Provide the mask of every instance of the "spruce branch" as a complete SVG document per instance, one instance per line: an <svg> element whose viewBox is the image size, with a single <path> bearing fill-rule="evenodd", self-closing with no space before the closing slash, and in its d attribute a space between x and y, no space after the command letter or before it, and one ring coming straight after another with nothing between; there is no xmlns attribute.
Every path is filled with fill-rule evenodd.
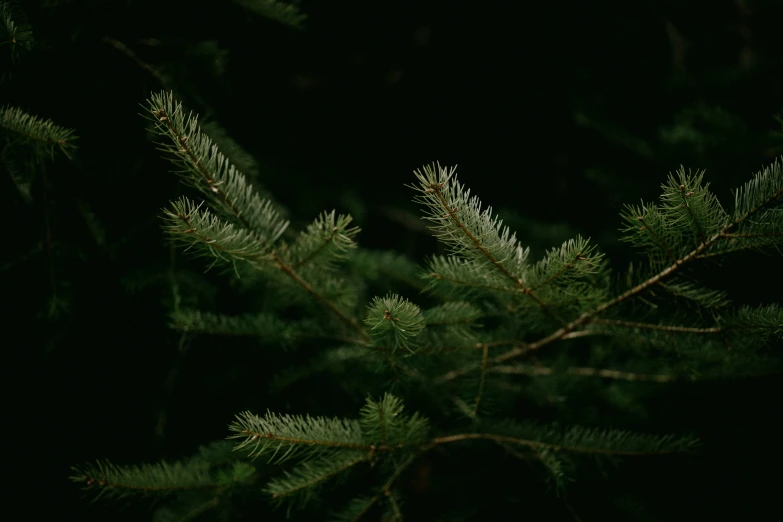
<svg viewBox="0 0 783 522"><path fill-rule="evenodd" d="M336 304L319 291L299 274L293 267L288 264L275 253L272 253L272 259L280 270L290 277L293 282L316 300L325 306L329 311L340 319L345 324L359 335L363 341L370 342L370 337L357 322L354 318L350 316Z"/></svg>
<svg viewBox="0 0 783 522"><path fill-rule="evenodd" d="M303 30L307 16L303 14L295 3L278 0L234 0L235 3L242 6L255 13L282 24L298 30Z"/></svg>
<svg viewBox="0 0 783 522"><path fill-rule="evenodd" d="M21 51L28 51L33 48L34 43L33 32L24 14L19 10L15 4L9 1L4 0L0 2L0 46L9 46L11 62L12 64L19 56ZM0 75L0 81L4 76Z"/></svg>
<svg viewBox="0 0 783 522"><path fill-rule="evenodd" d="M172 210L164 209L164 229L174 241L184 244L187 248L196 247L204 254L208 254L216 259L232 262L243 261L258 267L263 265L269 258L269 245L258 242L258 237L248 230L223 220L207 209L202 208L203 203L197 204L184 196L172 203Z"/></svg>
<svg viewBox="0 0 783 522"><path fill-rule="evenodd" d="M378 343L386 340L390 341L395 351L400 346L410 351L411 337L415 337L423 330L425 325L423 316L418 306L395 294L389 294L383 298L375 297L368 307L369 311L364 321L369 328L369 333Z"/></svg>
<svg viewBox="0 0 783 522"><path fill-rule="evenodd" d="M537 263L532 270L529 282L534 290L538 290L546 286L562 285L569 286L579 281L596 275L604 269L603 254L596 252L595 246L590 244L587 239L578 236L563 243L560 248L554 248L547 252L542 260Z"/></svg>
<svg viewBox="0 0 783 522"><path fill-rule="evenodd" d="M394 251L379 251L363 248L349 250L347 262L351 270L368 282L376 282L387 285L393 280L400 281L413 288L421 290L425 286L419 276L420 266L406 256Z"/></svg>
<svg viewBox="0 0 783 522"><path fill-rule="evenodd" d="M381 498L380 493L373 496L363 495L352 499L344 508L339 511L332 513L330 520L333 522L358 522L363 519L378 502Z"/></svg>
<svg viewBox="0 0 783 522"><path fill-rule="evenodd" d="M278 250L278 255L286 260L287 264L293 269L300 269L306 266L327 269L333 268L335 262L345 260L347 251L357 247L354 239L360 230L360 227L350 227L353 218L349 215L336 215L334 209L330 212L324 212L299 235L294 243Z"/></svg>
<svg viewBox="0 0 783 522"><path fill-rule="evenodd" d="M197 116L192 114L186 116L181 103L175 100L172 93L160 92L151 96L147 101L148 119L153 122L153 128L156 133L168 138L168 143L159 143L160 150L167 154L170 161L179 167L178 172L185 182L196 188L209 198L222 213L252 233L259 245L270 245L280 237L288 226L289 222L283 218L270 200L261 197L255 189L200 128Z"/></svg>
<svg viewBox="0 0 783 522"><path fill-rule="evenodd" d="M428 279L428 285L425 290L430 291L441 291L445 296L450 297L464 296L466 292L471 295L478 294L489 294L506 293L513 295L518 293L517 287L509 284L508 279L496 273L483 271L476 263L454 256L433 256L426 262L426 271L422 273L423 278Z"/></svg>
<svg viewBox="0 0 783 522"><path fill-rule="evenodd" d="M167 232L176 240L199 249L219 259L233 262L244 261L259 269L271 266L278 269L365 339L369 339L359 324L302 274L301 268L320 269L320 274L336 261L344 259L346 250L354 246L353 238L360 230L356 227L350 227L351 217L324 212L290 245L284 244L272 251L274 244L290 224L282 216L270 199L261 198L256 190L200 128L197 116L190 114L186 116L181 103L175 100L172 93L161 92L153 95L147 101L148 119L153 122L155 132L168 138L169 143L161 143L160 147L179 168L179 172L185 181L202 192L221 213L220 217L185 198L173 203L174 210L164 210ZM333 280L321 278L324 285L335 286ZM317 277L319 270L312 270L311 276Z"/></svg>
<svg viewBox="0 0 783 522"><path fill-rule="evenodd" d="M269 461L283 462L296 456L309 457L318 456L326 449L355 450L361 452L369 452L372 448L363 439L361 427L359 421L334 418L293 415L284 415L267 412L263 417L247 412L242 412L228 428L234 433L229 439L244 439L234 448L238 450L250 450L248 455L255 458L269 455ZM280 457L276 455L282 450Z"/></svg>
<svg viewBox="0 0 783 522"><path fill-rule="evenodd" d="M361 409L359 421L364 439L374 445L381 447L390 447L415 444L424 440L429 428L427 420L416 413L409 415L403 414L404 407L402 401L396 396L387 393L379 400L374 400L370 397L366 398L365 404Z"/></svg>
<svg viewBox="0 0 783 522"><path fill-rule="evenodd" d="M282 476L270 480L263 490L271 495L273 499L282 500L288 500L295 495L303 496L303 505L314 492L316 487L337 476L344 473L359 464L368 460L368 454L341 451L322 456L306 461L300 462L290 470L284 472Z"/></svg>
<svg viewBox="0 0 783 522"><path fill-rule="evenodd" d="M726 316L720 319L723 329L731 333L735 332L742 337L743 342L750 345L763 346L773 338L778 339L783 339L783 307L776 304L755 307L747 306L742 306L732 314Z"/></svg>
<svg viewBox="0 0 783 522"><path fill-rule="evenodd" d="M655 274L624 292L594 307L555 331L534 342L522 345L492 358L491 365L501 364L560 340L603 313L659 284L674 274L683 266L690 263L718 243L734 229L767 206L778 205L783 194L783 167L777 161L760 172L735 195L736 208L730 219L707 189L707 185L702 185L702 175L686 176L676 179L670 176L669 184L664 186L665 215L671 216L665 220L675 224L669 229L676 232L674 243L680 245L676 251L681 251L689 245L684 230L702 230L711 235L700 242L698 236L695 247ZM680 184L694 193L687 197L695 197L689 203L692 207L690 211L683 207L673 207L670 202L673 196L675 182L680 182L676 189L681 192ZM453 379L475 369L476 364L443 374L437 381L442 382ZM631 214L645 208L653 210L657 207L626 207L625 220L630 221L640 216ZM646 234L630 239L636 244L649 245Z"/></svg>
<svg viewBox="0 0 783 522"><path fill-rule="evenodd" d="M249 314L237 316L229 316L218 314L206 313L196 310L181 309L173 311L170 316L172 329L203 334L261 337L268 341L287 341L292 338L293 333L279 317L269 314Z"/></svg>
<svg viewBox="0 0 783 522"><path fill-rule="evenodd" d="M668 226L676 230L688 231L692 234L689 248L697 244L706 242L708 238L718 235L726 226L730 219L715 196L709 190L709 183L703 183L704 172L688 173L681 167L677 172L677 176L670 174L666 184L662 186L663 190L661 209L665 216Z"/></svg>
<svg viewBox="0 0 783 522"><path fill-rule="evenodd" d="M452 253L472 264L476 271L496 271L505 279L505 286L510 286L522 294L528 295L546 312L559 321L563 322L533 291L526 282L528 269L527 260L529 249L524 249L510 230L492 211L491 207L481 209L481 202L477 196L470 196L470 189L466 189L455 177L456 166L445 170L438 163L436 171L435 165L426 165L423 169L414 171L419 183L410 187L419 193L414 200L425 206L425 219L433 223L432 229L436 236L450 248Z"/></svg>
<svg viewBox="0 0 783 522"><path fill-rule="evenodd" d="M21 142L32 147L39 157L48 156L53 159L56 149L71 160L71 153L75 148L74 140L77 138L74 130L55 125L51 120L41 118L30 114L17 107L5 106L0 108L0 128L7 132L10 140Z"/></svg>
<svg viewBox="0 0 783 522"><path fill-rule="evenodd" d="M695 437L676 437L672 435L656 435L642 434L619 430L605 430L575 426L563 429L556 425L542 425L530 422L520 422L508 420L489 427L488 432L466 433L437 437L430 442L435 445L439 445L472 440L489 440L497 443L524 446L532 449L562 451L573 453L622 456L638 456L661 455L692 452L700 446L700 442Z"/></svg>
<svg viewBox="0 0 783 522"><path fill-rule="evenodd" d="M575 482L575 464L566 453L546 448L533 448L533 452L539 461L546 469L548 473L549 484L553 486L558 496L562 495L569 484Z"/></svg>
<svg viewBox="0 0 783 522"><path fill-rule="evenodd" d="M116 497L151 494L163 495L185 491L220 489L224 486L216 482L209 472L209 464L198 458L183 462L149 464L141 466L118 466L106 461L99 461L95 463L72 468L76 475L69 477L73 481L83 483L86 489L99 489L96 499L106 495Z"/></svg>

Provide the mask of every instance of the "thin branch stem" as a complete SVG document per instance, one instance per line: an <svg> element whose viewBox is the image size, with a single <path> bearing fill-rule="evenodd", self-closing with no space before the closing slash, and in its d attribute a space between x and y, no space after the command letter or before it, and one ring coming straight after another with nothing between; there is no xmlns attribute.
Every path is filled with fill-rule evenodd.
<svg viewBox="0 0 783 522"><path fill-rule="evenodd" d="M292 267L284 262L276 253L272 253L272 258L277 264L279 269L285 273L308 293L325 306L342 321L353 330L356 331L365 342L370 343L371 340L369 336L357 322L324 296L313 288L308 282L301 278Z"/></svg>
<svg viewBox="0 0 783 522"><path fill-rule="evenodd" d="M473 417L476 418L482 396L484 390L488 365L488 356L489 346L485 344L482 348L482 366L480 378L478 391L476 396L475 403L473 410Z"/></svg>
<svg viewBox="0 0 783 522"><path fill-rule="evenodd" d="M573 367L565 370L565 373L577 376L588 376L619 380L662 383L680 380L676 376L659 374L643 374L604 369L584 367ZM488 370L493 373L507 374L547 376L556 373L555 369L547 367L543 367L532 365L515 365L511 366L496 366Z"/></svg>
<svg viewBox="0 0 783 522"><path fill-rule="evenodd" d="M102 40L124 54L133 61L141 68L147 71L159 81L162 86L167 86L167 80L161 75L159 71L146 62L142 60L129 48L123 43L109 36L104 36Z"/></svg>
<svg viewBox="0 0 783 522"><path fill-rule="evenodd" d="M470 440L489 440L498 443L506 443L525 446L532 448L551 449L561 451L596 454L624 456L665 455L665 454L680 453L674 450L646 451L615 450L554 444L502 435L486 433L467 433L434 438L430 443L437 445L459 442Z"/></svg>
<svg viewBox="0 0 783 522"><path fill-rule="evenodd" d="M694 327L689 327L674 325L655 324L639 322L619 320L594 319L590 321L593 324L599 324L624 327L650 329L671 332L694 333L718 333L724 329L720 327L706 327L702 328Z"/></svg>

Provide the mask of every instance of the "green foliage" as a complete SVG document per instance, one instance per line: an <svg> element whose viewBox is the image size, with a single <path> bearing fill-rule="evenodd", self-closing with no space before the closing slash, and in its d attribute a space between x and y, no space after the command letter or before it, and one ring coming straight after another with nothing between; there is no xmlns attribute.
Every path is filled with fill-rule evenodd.
<svg viewBox="0 0 783 522"><path fill-rule="evenodd" d="M395 350L401 346L411 351L409 338L417 336L424 327L424 321L419 307L411 303L406 299L394 294L390 294L383 298L375 297L369 307L369 311L364 321L369 328L370 333L377 343L381 344L385 341L389 342Z"/></svg>
<svg viewBox="0 0 783 522"><path fill-rule="evenodd" d="M366 441L378 446L391 446L423 442L428 432L428 422L417 413L410 416L403 414L403 404L399 398L390 394L386 393L380 400L376 401L369 397L361 411L360 423L363 435Z"/></svg>
<svg viewBox="0 0 783 522"><path fill-rule="evenodd" d="M234 0L234 2L244 7L253 12L282 24L299 30L303 30L303 25L307 18L294 3L278 0Z"/></svg>
<svg viewBox="0 0 783 522"><path fill-rule="evenodd" d="M184 197L172 203L172 210L164 209L164 217L166 224L164 228L173 240L184 243L187 248L196 247L201 254L228 262L244 261L258 265L264 262L264 256L269 250L269 243L250 231L220 218L209 210L202 208L202 203L197 204Z"/></svg>
<svg viewBox="0 0 783 522"><path fill-rule="evenodd" d="M35 174L41 171L43 161L48 158L53 159L58 152L71 160L75 147L75 131L56 125L51 121L28 113L17 107L6 106L0 108L0 129L2 141L0 141L0 162L10 175L13 182L23 199L29 202L33 199L31 188Z"/></svg>
<svg viewBox="0 0 783 522"><path fill-rule="evenodd" d="M311 458L318 456L332 447L346 450L362 449L364 442L359 422L344 419L295 415L281 415L268 412L263 417L247 412L242 412L228 428L235 434L230 437L245 439L235 447L239 450L249 450L249 457L269 456L269 461L281 462L300 455Z"/></svg>
<svg viewBox="0 0 783 522"><path fill-rule="evenodd" d="M414 200L425 206L425 219L433 224L431 228L437 237L447 245L452 253L462 258L473 271L487 273L500 273L503 283L521 288L523 276L527 269L527 258L530 251L523 248L508 227L503 227L500 219L492 213L491 206L482 210L481 202L477 196L470 196L470 190L466 188L456 179L455 168L448 169L429 165L415 172L419 185L411 187L419 193Z"/></svg>
<svg viewBox="0 0 783 522"><path fill-rule="evenodd" d="M0 75L0 84L9 74L7 67L13 64L23 53L32 49L35 43L31 27L28 23L26 17L18 8L15 2L4 0L0 2L0 52L4 53L0 57L0 67L2 71Z"/></svg>
<svg viewBox="0 0 783 522"><path fill-rule="evenodd" d="M85 483L88 488L95 488L99 491L98 496L107 495L120 497L131 495L150 495L154 494L165 495L181 490L206 489L219 488L220 484L210 475L208 463L197 458L186 462L178 462L171 464L164 462L139 466L117 466L108 462L100 462L73 468L77 475L70 477L75 481Z"/></svg>
<svg viewBox="0 0 783 522"><path fill-rule="evenodd" d="M213 205L223 217L246 229L242 234L249 240L250 235L255 236L259 247L273 242L282 235L288 225L270 200L261 197L255 189L218 148L207 134L200 130L197 117L185 114L182 105L174 100L172 94L158 93L147 100L148 119L154 123L154 132L169 139L167 143L159 143L160 148L177 167L177 171L186 183L198 189ZM189 214L188 210L195 210L200 206L182 199L176 208L177 213ZM203 218L211 220L213 226L221 226L214 218L207 218L207 211L201 211Z"/></svg>
<svg viewBox="0 0 783 522"><path fill-rule="evenodd" d="M534 260L507 225L456 179L456 169L430 165L416 171L415 198L448 254L430 257L423 269L396 253L366 251L358 246L351 216L325 211L301 232L290 231L273 203L260 195L170 94L158 94L148 102L157 133L171 141L162 150L173 158L184 180L203 194L205 203L182 197L163 213L168 236L211 259L232 264L246 290L262 296L246 314L231 315L178 307L171 314L172 327L190 333L257 337L269 350L316 348L307 360L291 358L267 386L277 392L311 379L333 379L342 402L335 409L352 406L352 397L366 397L357 419L334 416L244 411L228 428L236 448L217 474L202 462L120 469L108 464L83 469L75 479L97 488L122 482L142 491L211 484L219 490L264 479L266 498L306 510L328 488L347 482L357 487L333 519L403 518L403 481L413 482L412 470L430 451L448 455L453 446L491 443L537 466L562 499L584 468L630 458L690 453L701 448L698 438L541 421L517 407L526 401L555 413L586 398L596 401L588 407L638 414L641 388L679 380L691 381L767 373L771 366L765 350L783 337L783 314L778 304L732 307L728 292L706 286L695 269L707 259L743 249L775 246L779 240L783 178L777 161L735 194L735 209L725 211L700 172L679 171L667 179L659 202L625 206L622 215L624 239L649 257L646 266L616 273L592 241L577 234ZM382 297L364 298L368 291L391 281L425 290L430 303L422 309L390 288ZM209 494L191 506L213 506ZM403 404L416 404L419 411L407 413ZM272 464L264 469L255 458L262 457Z"/></svg>
<svg viewBox="0 0 783 522"><path fill-rule="evenodd" d="M304 267L321 271L333 269L336 262L345 260L347 250L355 247L354 238L360 229L356 227L349 227L353 219L348 215L336 215L334 211L321 213L297 238L295 242L282 248L280 254L290 266L296 269Z"/></svg>
<svg viewBox="0 0 783 522"><path fill-rule="evenodd" d="M76 145L73 143L76 138L74 130L64 128L55 124L50 120L41 118L30 114L17 107L4 106L0 110L0 127L4 131L8 143L14 145L23 145L33 151L40 158L48 157L53 158L57 151L69 158Z"/></svg>

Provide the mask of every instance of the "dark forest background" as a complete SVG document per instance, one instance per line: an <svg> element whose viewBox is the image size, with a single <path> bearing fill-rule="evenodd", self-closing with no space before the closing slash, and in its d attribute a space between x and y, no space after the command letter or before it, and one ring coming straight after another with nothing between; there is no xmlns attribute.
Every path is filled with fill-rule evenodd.
<svg viewBox="0 0 783 522"><path fill-rule="evenodd" d="M79 149L73 161L55 158L33 179L31 204L24 201L0 166L0 210L4 226L0 254L0 284L6 301L4 346L10 382L25 382L7 401L21 407L24 424L8 418L6 428L32 440L32 481L18 486L35 490L40 507L55 510L61 520L145 520L149 505L90 505L67 479L72 465L102 457L123 464L184 457L204 443L224 437L236 411L267 408L252 391L275 371L254 363L250 341L215 338L185 340L167 327L171 273L192 273L200 306L229 313L240 311L248 298L234 293L227 279L172 250L160 232L160 209L183 190L156 150L139 105L154 91L171 88L189 109L221 125L258 163L257 181L289 209L295 226L305 225L325 208L351 212L362 229L359 242L366 247L399 249L418 261L438 248L419 223L410 188L412 170L426 163L459 164L460 179L504 216L537 253L577 233L593 237L619 269L634 257L617 239L621 204L655 198L668 173L680 167L703 169L725 206L733 203L730 191L783 153L783 131L773 116L783 111L783 2L769 0L594 2L300 2L307 19L300 32L229 1L21 1L38 45L13 63L1 60L0 104L14 105L76 131ZM611 516L613 498L632 493L662 520L723 519L779 520L780 452L777 422L781 390L780 377L667 387L658 391L647 405L650 431L694 431L706 441L705 453L699 457L625 465L609 478L575 486L571 502L586 522ZM728 289L737 304L780 301L783 272L780 258L761 255L729 260L709 275ZM306 396L271 399L301 412L311 411ZM519 514L503 520L536 519L524 506L507 505L499 511ZM498 490L540 486L510 480Z"/></svg>

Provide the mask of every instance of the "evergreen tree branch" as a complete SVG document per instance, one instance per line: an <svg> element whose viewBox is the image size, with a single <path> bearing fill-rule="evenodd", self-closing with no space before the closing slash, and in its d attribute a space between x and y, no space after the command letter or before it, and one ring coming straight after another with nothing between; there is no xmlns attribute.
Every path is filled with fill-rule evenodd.
<svg viewBox="0 0 783 522"><path fill-rule="evenodd" d="M202 203L196 204L187 198L183 197L172 203L173 210L164 209L165 230L173 240L183 243L190 247L195 246L214 257L226 261L245 261L257 267L263 266L269 259L268 253L269 245L259 243L258 238L249 231L222 220L207 209L202 209Z"/></svg>
<svg viewBox="0 0 783 522"><path fill-rule="evenodd" d="M228 428L235 433L228 438L234 439L239 438L244 440L236 446L236 450L250 448L249 456L254 457L270 454L270 462L282 448L286 450L278 459L279 463L301 453L308 455L317 454L325 448L356 450L363 452L373 451L372 445L365 442L362 436L361 426L358 421L334 418L286 415L281 415L270 412L261 417L247 411L237 415L237 419Z"/></svg>
<svg viewBox="0 0 783 522"><path fill-rule="evenodd" d="M476 263L477 268L488 266L500 273L521 293L529 296L547 313L560 322L564 322L524 282L526 270L526 261L529 251L522 248L508 227L503 227L497 216L493 216L491 206L481 211L481 203L477 196L470 197L470 191L465 189L456 179L454 167L447 169L426 165L423 171L415 171L420 186L412 186L420 195L415 199L427 207L426 219L434 223L433 230L436 236L450 246L455 254L463 256L469 261Z"/></svg>
<svg viewBox="0 0 783 522"><path fill-rule="evenodd" d="M161 150L169 154L169 160L180 167L179 172L184 180L196 188L213 201L223 212L253 234L261 245L270 245L280 237L289 225L288 221L283 219L271 201L260 197L254 188L200 128L196 115L185 116L181 103L175 100L172 93L161 92L150 96L147 109L152 116L146 118L153 122L155 132L168 138L170 143L160 143Z"/></svg>
<svg viewBox="0 0 783 522"><path fill-rule="evenodd" d="M527 346L527 350L536 350L562 338L562 336L572 331L579 326L589 321L594 317L635 296L673 274L684 265L694 260L700 254L705 251L740 222L737 218L691 251L660 272L623 293L587 312L583 313L580 317L549 335ZM514 358L520 354L512 351L495 358L494 362L502 362ZM754 208L744 216L746 217L760 209ZM783 192L783 183L777 194L778 198ZM766 201L772 201L772 197Z"/></svg>
<svg viewBox="0 0 783 522"><path fill-rule="evenodd" d="M135 494L166 494L186 491L222 489L222 485L214 481L209 472L209 464L200 459L193 459L189 461L170 464L164 462L156 464L139 466L117 466L111 463L99 461L95 464L89 464L72 468L76 473L70 480L84 483L86 488L99 488L100 492L96 499L103 495L108 495L120 497Z"/></svg>
<svg viewBox="0 0 783 522"><path fill-rule="evenodd" d="M562 339L579 327L591 321L597 316L611 309L629 299L637 296L652 286L658 284L707 251L739 225L764 207L777 202L783 195L783 167L777 162L757 174L754 178L735 194L735 211L732 219L728 219L719 204L701 183L701 174L692 179L681 176L681 183L674 187L674 178L670 176L670 182L664 200L676 191L681 192L680 185L693 188L694 194L698 190L701 200L699 214L699 222L704 229L710 231L711 235L694 248L654 275L613 298L600 304L592 309L584 312L576 319L534 342L517 347L495 357L491 361L492 365L502 364L529 352L537 350ZM475 365L457 370L453 370L441 376L437 381L444 382L471 371ZM676 223L681 223L684 207L668 208L677 218ZM690 219L690 211L685 210L685 216ZM426 181L419 173L419 180ZM428 187L434 192L436 188ZM636 219L637 216L625 219Z"/></svg>
<svg viewBox="0 0 783 522"><path fill-rule="evenodd" d="M332 269L336 261L344 261L347 256L347 251L356 247L354 239L360 230L359 227L348 227L352 221L351 215L336 215L334 209L330 212L324 212L300 234L292 245L281 248L279 252L280 256L285 258L287 263L293 269L300 270L305 266L310 267L314 266L325 269Z"/></svg>
<svg viewBox="0 0 783 522"><path fill-rule="evenodd" d="M445 293L450 296L464 296L466 291L483 291L487 293L494 293L503 292L513 294L517 294L519 290L514 286L507 285L507 280L503 280L492 274L485 273L473 262L453 256L434 256L427 261L427 271L422 275L429 280L427 291L445 287Z"/></svg>
<svg viewBox="0 0 783 522"><path fill-rule="evenodd" d="M330 300L319 292L309 283L305 280L289 265L284 261L274 252L271 257L275 262L280 270L286 274L299 286L319 302L325 306L331 313L335 315L350 328L359 334L363 341L370 342L370 338L356 320L348 315Z"/></svg>
<svg viewBox="0 0 783 522"><path fill-rule="evenodd" d="M162 150L171 154L175 164L179 165L186 181L200 190L237 223L226 222L184 198L174 203L174 211L165 211L168 232L174 239L200 248L219 259L245 261L259 268L272 264L289 276L291 280L322 304L368 342L369 338L360 325L297 272L295 268L307 265L316 265L323 269L329 267L331 262L343 258L346 250L354 246L353 238L359 229L349 227L351 216L335 216L334 212L322 214L291 246L284 245L277 251L271 251L272 245L283 233L288 225L269 199L262 199L239 171L227 159L207 135L200 130L196 115L185 116L181 103L175 101L172 94L159 93L148 99L148 106L156 132L169 138L173 144L162 144Z"/></svg>
<svg viewBox="0 0 783 522"><path fill-rule="evenodd" d="M301 462L282 476L269 481L263 491L271 494L273 499L283 499L290 496L304 493L306 499L312 492L313 488L352 468L357 465L368 460L368 455L353 452L333 452L332 454L323 456L312 460Z"/></svg>
<svg viewBox="0 0 783 522"><path fill-rule="evenodd" d="M401 346L412 352L410 346L411 342L409 338L417 336L424 328L425 324L423 316L418 306L395 294L389 294L383 298L375 297L372 303L368 305L369 311L364 321L370 329L370 334L378 343L386 340L390 341L392 346L392 352Z"/></svg>
<svg viewBox="0 0 783 522"><path fill-rule="evenodd" d="M8 1L0 1L0 46L7 45L10 47L11 64L15 61L19 55L21 50L31 50L34 44L33 32L22 12L13 4ZM0 80L2 80L4 75L0 75Z"/></svg>
<svg viewBox="0 0 783 522"><path fill-rule="evenodd" d="M262 337L266 340L287 340L292 337L292 333L277 316L268 314L249 314L238 316L229 316L217 314L206 313L196 310L181 309L173 311L170 316L172 329L203 334Z"/></svg>
<svg viewBox="0 0 783 522"><path fill-rule="evenodd" d="M528 434L530 438L494 433L463 433L434 438L431 442L434 446L471 440L488 440L498 443L525 446L532 449L563 451L575 453L622 456L641 456L662 455L692 452L699 446L699 441L693 437L656 436L617 430L597 430L576 426L562 432L555 428L527 424L511 423L504 429L510 433Z"/></svg>
<svg viewBox="0 0 783 522"><path fill-rule="evenodd" d="M367 515L373 507L380 499L380 495L378 494L372 496L361 496L353 499L340 511L332 514L331 520L334 522L357 522Z"/></svg>
<svg viewBox="0 0 783 522"><path fill-rule="evenodd" d="M71 160L71 154L75 147L74 141L77 137L74 130L55 125L51 120L43 119L25 112L17 107L6 106L0 108L0 128L8 132L10 136L15 136L18 140L33 146L39 156L47 155L53 158L55 150L59 151Z"/></svg>
<svg viewBox="0 0 783 522"><path fill-rule="evenodd" d="M298 30L303 30L307 16L301 12L297 6L292 3L278 0L234 0L234 2L257 14L261 15L269 19Z"/></svg>
<svg viewBox="0 0 783 522"><path fill-rule="evenodd" d="M375 448L395 448L415 444L424 440L429 428L427 420L416 413L409 415L403 414L404 407L402 401L394 395L387 393L379 400L374 400L368 396L360 414L360 422L364 439L371 442Z"/></svg>

